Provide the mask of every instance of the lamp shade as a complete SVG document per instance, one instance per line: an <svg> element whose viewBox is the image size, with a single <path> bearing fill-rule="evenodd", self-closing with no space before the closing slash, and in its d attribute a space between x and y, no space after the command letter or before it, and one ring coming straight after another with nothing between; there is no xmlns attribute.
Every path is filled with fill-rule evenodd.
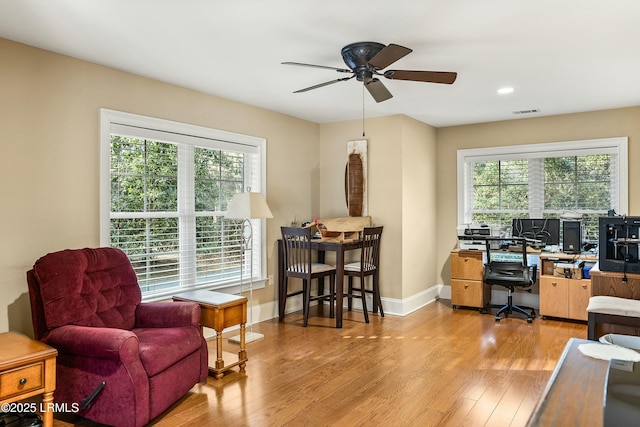
<svg viewBox="0 0 640 427"><path fill-rule="evenodd" d="M245 192L241 193L236 193L230 202L225 217L229 218L244 219L273 218L273 216L262 193L256 192Z"/></svg>

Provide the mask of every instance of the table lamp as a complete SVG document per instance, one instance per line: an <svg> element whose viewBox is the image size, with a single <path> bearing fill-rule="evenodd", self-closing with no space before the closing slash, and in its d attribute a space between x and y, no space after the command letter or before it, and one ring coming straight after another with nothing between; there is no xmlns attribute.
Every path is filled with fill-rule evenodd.
<svg viewBox="0 0 640 427"><path fill-rule="evenodd" d="M240 284L241 294L243 291L243 273L245 252L252 250L253 243L252 238L253 233L250 219L273 218L273 216L262 193L254 192L249 191L235 194L229 204L225 217L231 219L242 219L241 263L240 274ZM252 295L253 291L253 262L250 262L249 312L249 319L250 329L245 336L245 342L251 342L263 338L264 334L254 333L252 329L253 323L252 315L253 311ZM229 341L239 343L240 339L239 335L229 338Z"/></svg>

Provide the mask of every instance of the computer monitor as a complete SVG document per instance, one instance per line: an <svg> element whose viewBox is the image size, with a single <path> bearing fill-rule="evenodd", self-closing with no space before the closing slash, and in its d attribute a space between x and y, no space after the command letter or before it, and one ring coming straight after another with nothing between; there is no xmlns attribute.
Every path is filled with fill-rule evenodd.
<svg viewBox="0 0 640 427"><path fill-rule="evenodd" d="M560 244L560 219L554 218L544 218L540 219L526 218L514 218L512 221L512 237L521 237L529 239L541 241L543 245L547 246Z"/></svg>

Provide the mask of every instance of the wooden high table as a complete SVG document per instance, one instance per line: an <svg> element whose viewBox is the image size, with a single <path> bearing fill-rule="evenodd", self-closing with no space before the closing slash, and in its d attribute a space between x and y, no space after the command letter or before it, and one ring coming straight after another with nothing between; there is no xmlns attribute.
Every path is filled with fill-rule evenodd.
<svg viewBox="0 0 640 427"><path fill-rule="evenodd" d="M344 292L343 287L345 256L346 251L361 249L363 244L361 239L342 242L330 241L326 241L319 239L312 239L310 245L312 249L318 251L318 262L323 263L325 260L325 252L335 252L336 280L336 301L335 312L336 328L342 328L343 318L343 296ZM281 302L287 297L284 294L284 279L285 269L284 244L280 238L278 241L278 251L277 255L278 261L279 315L279 320L282 321L285 315ZM376 276L373 280L377 280Z"/></svg>
<svg viewBox="0 0 640 427"><path fill-rule="evenodd" d="M42 394L42 405L33 404L34 412L42 412L44 426L49 427L53 426L53 395L56 385L56 364L57 350L41 342L27 337L21 334L13 332L0 333L0 403L4 407L8 404ZM30 407L31 402L22 407Z"/></svg>
<svg viewBox="0 0 640 427"><path fill-rule="evenodd" d="M247 297L204 290L194 290L173 295L173 301L187 301L199 303L201 310L201 326L211 328L216 331L216 360L213 368L209 362L209 374L218 379L222 378L225 372L234 367L239 366L240 372L244 373L248 358L245 346L245 326L247 318ZM230 364L226 365L223 359L222 340L223 329L240 324L240 349L237 360Z"/></svg>
<svg viewBox="0 0 640 427"><path fill-rule="evenodd" d="M578 345L588 343L593 344L598 342L581 339L571 338L568 342L561 356L542 396L528 423L528 427L565 426L578 426L601 427L604 422L604 394L606 377L608 372L609 362L605 360L596 359L583 355L578 349Z"/></svg>

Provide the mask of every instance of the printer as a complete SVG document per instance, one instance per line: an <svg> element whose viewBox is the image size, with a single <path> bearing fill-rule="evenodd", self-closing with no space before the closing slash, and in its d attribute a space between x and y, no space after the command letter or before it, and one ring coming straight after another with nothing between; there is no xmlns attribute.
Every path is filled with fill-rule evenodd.
<svg viewBox="0 0 640 427"><path fill-rule="evenodd" d="M500 229L496 227L491 227L485 224L466 224L457 226L457 232L459 244L459 248L462 250L484 250L485 248L487 238L491 238L500 237Z"/></svg>

